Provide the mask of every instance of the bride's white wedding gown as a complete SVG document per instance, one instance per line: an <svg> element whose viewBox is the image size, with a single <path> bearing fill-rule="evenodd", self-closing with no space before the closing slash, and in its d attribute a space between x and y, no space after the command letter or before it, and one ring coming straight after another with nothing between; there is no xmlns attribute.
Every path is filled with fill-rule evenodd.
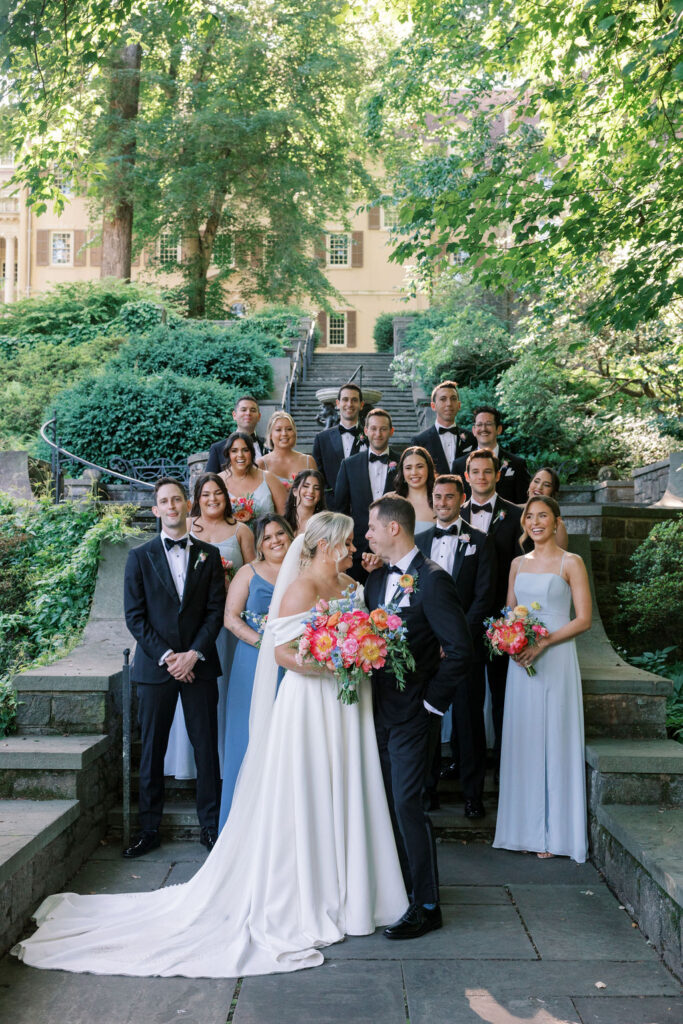
<svg viewBox="0 0 683 1024"><path fill-rule="evenodd" d="M248 751L248 780L243 787L241 775L230 817L206 863L189 883L140 894L82 896L68 893L48 897L37 911L38 932L12 949L28 965L72 971L143 976L227 977L292 971L324 962L320 948L351 935L368 934L402 916L408 904L394 842L376 745L369 680L360 689L360 703L350 707L339 702L333 676L311 677L288 671L282 681L259 749ZM270 620L268 630L274 647L302 634L304 614Z"/></svg>

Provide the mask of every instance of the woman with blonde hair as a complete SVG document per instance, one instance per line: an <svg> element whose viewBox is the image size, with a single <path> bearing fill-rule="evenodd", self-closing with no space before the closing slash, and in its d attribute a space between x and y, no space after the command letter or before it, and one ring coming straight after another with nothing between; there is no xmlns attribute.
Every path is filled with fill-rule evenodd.
<svg viewBox="0 0 683 1024"><path fill-rule="evenodd" d="M293 417L283 410L276 410L270 418L266 432L266 442L271 451L257 460L257 466L276 475L285 488L289 489L298 473L305 469L317 470L317 466L312 456L295 450L294 446L297 439L297 430Z"/></svg>
<svg viewBox="0 0 683 1024"><path fill-rule="evenodd" d="M145 893L100 896L67 894L49 897L37 911L38 932L14 947L13 952L31 966L101 974L234 978L240 976L294 971L324 963L321 948L351 935L368 935L399 918L408 906L383 780L375 733L370 679L364 679L358 691L359 703L348 706L337 699L336 677L313 661L300 664L295 652L314 605L320 600L333 601L352 590L354 604L364 608L362 590L347 574L353 555L353 520L337 513L321 512L311 519L304 535L294 539L279 573L258 659L249 722L249 744L238 778L229 817L204 865L189 882ZM278 664L287 670L277 690Z"/></svg>

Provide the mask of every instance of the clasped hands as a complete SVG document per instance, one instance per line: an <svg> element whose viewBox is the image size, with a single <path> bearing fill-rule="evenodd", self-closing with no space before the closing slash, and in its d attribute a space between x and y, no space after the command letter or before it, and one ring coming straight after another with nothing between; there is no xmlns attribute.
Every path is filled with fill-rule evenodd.
<svg viewBox="0 0 683 1024"><path fill-rule="evenodd" d="M548 645L545 638L541 638L536 644L530 645L523 649L519 654L511 655L514 661L525 669L529 667L535 659L541 655Z"/></svg>
<svg viewBox="0 0 683 1024"><path fill-rule="evenodd" d="M197 652L191 650L189 651L169 654L165 660L165 664L170 674L179 681L189 683L193 682L195 677L193 669L198 659Z"/></svg>

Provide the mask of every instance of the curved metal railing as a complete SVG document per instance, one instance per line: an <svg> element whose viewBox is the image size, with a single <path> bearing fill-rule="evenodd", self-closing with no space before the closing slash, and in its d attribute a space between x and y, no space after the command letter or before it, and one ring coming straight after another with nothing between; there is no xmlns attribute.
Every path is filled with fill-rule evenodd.
<svg viewBox="0 0 683 1024"><path fill-rule="evenodd" d="M291 414L292 401L296 401L298 380L306 380L313 355L315 324L312 320L305 338L299 338L295 354L287 380L284 386L281 405L286 412Z"/></svg>

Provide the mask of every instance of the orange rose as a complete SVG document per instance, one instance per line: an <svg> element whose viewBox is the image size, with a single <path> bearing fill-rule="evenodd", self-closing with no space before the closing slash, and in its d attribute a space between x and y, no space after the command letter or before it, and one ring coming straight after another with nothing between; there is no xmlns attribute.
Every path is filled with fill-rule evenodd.
<svg viewBox="0 0 683 1024"><path fill-rule="evenodd" d="M341 613L337 611L330 616L329 616L326 624L327 628L331 629L335 627L339 622L341 618Z"/></svg>
<svg viewBox="0 0 683 1024"><path fill-rule="evenodd" d="M387 613L384 609L378 608L370 612L370 619L378 630L383 630L387 628Z"/></svg>

